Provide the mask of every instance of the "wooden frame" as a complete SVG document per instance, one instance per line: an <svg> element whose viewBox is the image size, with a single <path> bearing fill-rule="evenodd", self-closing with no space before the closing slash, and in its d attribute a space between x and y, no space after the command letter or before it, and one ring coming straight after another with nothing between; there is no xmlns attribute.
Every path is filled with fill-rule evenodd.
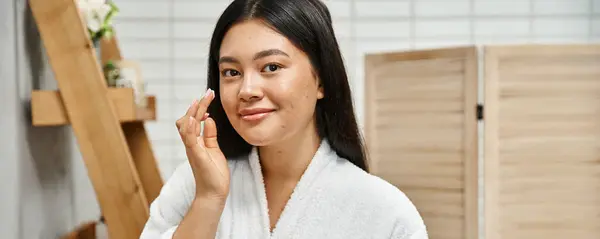
<svg viewBox="0 0 600 239"><path fill-rule="evenodd" d="M484 230L486 239L513 239L526 238L530 239L575 238L600 238L600 221L597 216L600 211L600 199L598 195L600 164L596 161L600 154L597 149L600 139L598 132L600 114L597 110L600 104L596 98L600 93L600 45L518 45L514 46L491 46L485 48L485 151Z"/></svg>
<svg viewBox="0 0 600 239"><path fill-rule="evenodd" d="M477 121L476 115L477 103L477 51L474 46L449 49L439 49L377 54L367 55L365 60L366 114L365 134L369 151L369 165L373 173L393 183L406 193L415 203L423 216L431 238L460 238L473 239L478 238L478 176ZM380 156L384 154L383 144L403 138L403 141L398 143L396 154L401 155L406 152L411 151L410 147L420 147L410 140L414 139L420 142L430 140L435 141L441 132L427 131L424 122L440 125L441 121L427 117L422 114L414 116L414 112L424 112L429 111L461 111L450 116L461 124L453 126L443 126L445 131L450 130L454 132L459 129L460 134L447 139L462 143L458 146L462 156L452 158L461 162L459 168L450 168L451 173L462 175L460 186L449 186L448 190L460 190L460 199L461 203L446 207L438 205L442 202L428 203L420 200L426 200L424 194L433 195L435 190L446 190L447 184L438 180L418 180L419 175L429 175L440 167L445 162L433 160L434 149L421 148L419 152L410 155L396 156L389 156L387 162L400 161L405 168L389 166L379 167L383 162ZM436 97L419 94L426 87L438 88L419 81L420 76L427 82L430 76L420 75L438 69L458 67L460 79L451 78L446 81L449 85L460 84L459 88L453 88L449 91L445 91L443 95L459 95L460 100L453 102L451 106L442 101L430 101ZM377 102L386 94L393 98L385 100L393 100L394 94L401 95L402 99L394 102L393 110L403 109L403 115L398 118L383 120L378 119L381 108L388 109ZM379 131L378 127L385 123L395 127L399 126L399 118L405 126L403 131L394 133L405 133L410 135L382 139L380 133L394 128ZM464 217L459 219L461 225L455 225L453 220L446 221L428 213L429 210L451 211ZM415 87L415 91L389 92L385 90L400 90L404 87ZM397 79L386 78L385 71L393 71L392 76L402 75ZM378 81L389 81L383 88L378 90ZM411 179L403 178L402 174L411 174ZM401 65L405 63L412 64L409 68ZM441 194L437 196L450 200L451 199ZM414 185L409 181L420 181Z"/></svg>
<svg viewBox="0 0 600 239"><path fill-rule="evenodd" d="M95 50L83 23L75 2L71 0L29 0L31 9L42 39L59 88L58 92L33 91L32 112L34 124L58 125L69 123L73 129L90 178L111 238L138 239L149 216L149 205L159 193L162 186L162 182L147 134L142 120L155 118L154 104L151 109L140 109L133 104L131 89L108 89ZM102 63L108 59L122 59L115 40L102 40ZM71 238L95 238L93 222L80 226L67 236ZM154 98L150 97L153 105Z"/></svg>

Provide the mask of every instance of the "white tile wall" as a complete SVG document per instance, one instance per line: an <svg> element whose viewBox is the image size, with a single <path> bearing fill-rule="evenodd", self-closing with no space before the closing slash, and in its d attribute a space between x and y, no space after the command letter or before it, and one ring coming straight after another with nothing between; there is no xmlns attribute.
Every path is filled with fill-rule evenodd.
<svg viewBox="0 0 600 239"><path fill-rule="evenodd" d="M118 7L120 10L119 14L115 18L115 20L136 19L136 20L147 19L168 19L171 15L171 8L172 3L168 1L145 1L125 0L117 1Z"/></svg>
<svg viewBox="0 0 600 239"><path fill-rule="evenodd" d="M148 84L161 83L169 83L171 76L170 72L170 68L171 62L166 58L159 60L137 60L141 68L141 74L144 79ZM123 49L125 54L127 52ZM121 34L118 35L122 38ZM122 48L124 46L121 44Z"/></svg>
<svg viewBox="0 0 600 239"><path fill-rule="evenodd" d="M531 26L530 20L526 18L512 18L510 19L482 19L474 22L474 30L473 34L477 37L495 37L518 36L525 36L529 35Z"/></svg>
<svg viewBox="0 0 600 239"><path fill-rule="evenodd" d="M530 1L526 0L474 0L473 3L474 14L478 16L518 16L529 15L531 11L530 7L531 5Z"/></svg>
<svg viewBox="0 0 600 239"><path fill-rule="evenodd" d="M570 18L572 17L554 18L538 18L534 19L532 25L533 29L532 35L538 37L542 37L549 36L547 37L558 36L568 36L585 38L590 35L590 17L585 16L583 17L578 17Z"/></svg>
<svg viewBox="0 0 600 239"><path fill-rule="evenodd" d="M144 38L134 37L136 38L129 38L125 37L123 38L119 38L119 42L122 49L122 54L128 58L132 59L141 60L161 60L168 59L171 54L171 50L169 44L170 40L167 38L159 40ZM117 27L116 31L120 31Z"/></svg>
<svg viewBox="0 0 600 239"><path fill-rule="evenodd" d="M386 17L406 17L410 16L411 8L410 1L383 1L361 0L356 0L355 3L355 14L354 16L358 18L373 17L381 18Z"/></svg>
<svg viewBox="0 0 600 239"><path fill-rule="evenodd" d="M415 49L426 49L438 47L447 47L458 46L469 45L470 39L468 36L459 36L457 37L446 37L442 39L438 38L422 39L417 39L413 45L414 50Z"/></svg>
<svg viewBox="0 0 600 239"><path fill-rule="evenodd" d="M596 37L600 36L600 16L599 16L592 19L591 28L591 35L596 36Z"/></svg>
<svg viewBox="0 0 600 239"><path fill-rule="evenodd" d="M214 27L214 21L204 21L206 22L198 21L190 21L186 22L180 21L182 22L174 22L174 28L173 37L177 39L195 39L193 40L199 39L209 41Z"/></svg>
<svg viewBox="0 0 600 239"><path fill-rule="evenodd" d="M118 34L120 39L122 38L127 39L166 39L169 37L171 26L168 21L154 20L156 21L146 20L130 20L122 18L115 22L115 27L119 30ZM152 31L147 30L152 28Z"/></svg>
<svg viewBox="0 0 600 239"><path fill-rule="evenodd" d="M177 39L173 41L174 46L173 53L175 59L205 59L208 57L209 45L209 40L190 39L182 40ZM191 34L193 33L188 33Z"/></svg>
<svg viewBox="0 0 600 239"><path fill-rule="evenodd" d="M333 28L336 36L338 40L341 40L350 39L352 35L352 29L353 25L351 21L347 20L338 20L333 22Z"/></svg>
<svg viewBox="0 0 600 239"><path fill-rule="evenodd" d="M355 37L359 40L373 38L385 39L404 38L408 38L410 35L410 22L407 20L392 21L380 20L358 20L354 23L355 33Z"/></svg>
<svg viewBox="0 0 600 239"><path fill-rule="evenodd" d="M453 1L445 0L424 0L420 1L414 1L414 7L415 11L414 13L416 18L435 17L445 17L466 16L470 15L471 11L471 1L467 0L451 0Z"/></svg>
<svg viewBox="0 0 600 239"><path fill-rule="evenodd" d="M206 72L207 65L207 61L206 57L201 59L179 60L175 60L173 67L174 71L173 72L173 76L176 84L185 84L200 83L205 84L206 80L207 70Z"/></svg>
<svg viewBox="0 0 600 239"><path fill-rule="evenodd" d="M428 37L450 37L465 36L469 36L471 30L471 26L470 22L468 18L459 18L455 19L428 20L415 21L415 38Z"/></svg>
<svg viewBox="0 0 600 239"><path fill-rule="evenodd" d="M205 21L214 22L226 8L230 1L220 0L216 1L198 0L200 1L186 0L178 0L173 2L169 2L169 4L172 4L173 13L172 17L175 19L187 20L192 21Z"/></svg>
<svg viewBox="0 0 600 239"><path fill-rule="evenodd" d="M359 120L362 126L363 109L364 65L363 56L367 53L471 44L509 44L539 42L546 43L600 42L600 0L322 0L327 4L334 20L334 27L348 70L355 99ZM215 22L230 1L226 0L211 1L207 0L155 0L151 1L121 0L117 2L121 11L115 21L123 53L126 58L139 61L150 92L156 95L158 100L158 122L148 123L148 129L163 176L167 178L177 164L185 160L185 152L179 141L174 121L184 113L194 97L200 97L204 92L206 81L206 59L209 41Z"/></svg>
<svg viewBox="0 0 600 239"><path fill-rule="evenodd" d="M558 15L581 14L586 14L590 12L591 1L587 0L533 0L533 13L536 15Z"/></svg>

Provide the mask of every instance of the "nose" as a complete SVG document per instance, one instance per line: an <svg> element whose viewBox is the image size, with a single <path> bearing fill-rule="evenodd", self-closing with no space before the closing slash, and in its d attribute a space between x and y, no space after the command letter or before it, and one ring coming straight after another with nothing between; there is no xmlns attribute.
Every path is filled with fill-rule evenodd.
<svg viewBox="0 0 600 239"><path fill-rule="evenodd" d="M248 102L257 101L263 98L264 95L262 90L261 83L261 79L260 75L254 74L246 74L243 79L241 87L239 91L239 99L243 101Z"/></svg>

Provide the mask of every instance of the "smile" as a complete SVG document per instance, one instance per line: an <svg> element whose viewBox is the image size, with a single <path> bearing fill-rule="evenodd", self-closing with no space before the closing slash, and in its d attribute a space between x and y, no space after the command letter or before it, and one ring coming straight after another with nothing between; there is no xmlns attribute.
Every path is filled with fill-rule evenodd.
<svg viewBox="0 0 600 239"><path fill-rule="evenodd" d="M240 117L241 115L242 120L249 121L259 121L265 118L273 112L276 110L272 109L260 108L255 108L253 109L243 109L239 111Z"/></svg>

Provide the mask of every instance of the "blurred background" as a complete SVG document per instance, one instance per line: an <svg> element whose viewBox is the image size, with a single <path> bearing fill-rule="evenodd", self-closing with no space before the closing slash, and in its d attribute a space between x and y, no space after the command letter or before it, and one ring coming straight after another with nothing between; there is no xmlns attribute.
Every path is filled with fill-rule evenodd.
<svg viewBox="0 0 600 239"><path fill-rule="evenodd" d="M361 126L364 119L364 55L368 53L478 44L547 43L577 43L600 42L600 1L594 0L417 0L410 1L397 0L325 0L333 17L334 27L347 68L355 97L356 108ZM148 125L155 150L166 178L175 166L185 159L185 153L178 143L177 131L173 131L173 121L184 113L192 100L201 96L206 88L206 59L210 37L217 18L230 1L202 1L198 0L146 1L121 0L117 2L121 10L115 22L123 55L141 63L143 76L148 84L148 91L158 97L159 121Z"/></svg>
<svg viewBox="0 0 600 239"><path fill-rule="evenodd" d="M85 220L98 220L100 211L76 142L70 127L36 128L30 126L27 104L32 89L56 89L56 84L34 22L31 17L25 0L1 0L0 5L0 93L0 193L0 230L2 238L56 238ZM364 57L366 53L388 52L452 46L495 44L550 43L600 43L600 0L325 0L333 17L334 27L349 74L360 125L364 126L365 107L364 82ZM206 60L210 36L217 18L230 1L217 0L115 0L120 10L114 21L122 53L125 58L139 62L148 93L157 96L157 120L146 124L162 177L167 181L176 166L186 160L185 153L178 136L174 121L183 114L193 99L201 96L205 90L206 78Z"/></svg>

